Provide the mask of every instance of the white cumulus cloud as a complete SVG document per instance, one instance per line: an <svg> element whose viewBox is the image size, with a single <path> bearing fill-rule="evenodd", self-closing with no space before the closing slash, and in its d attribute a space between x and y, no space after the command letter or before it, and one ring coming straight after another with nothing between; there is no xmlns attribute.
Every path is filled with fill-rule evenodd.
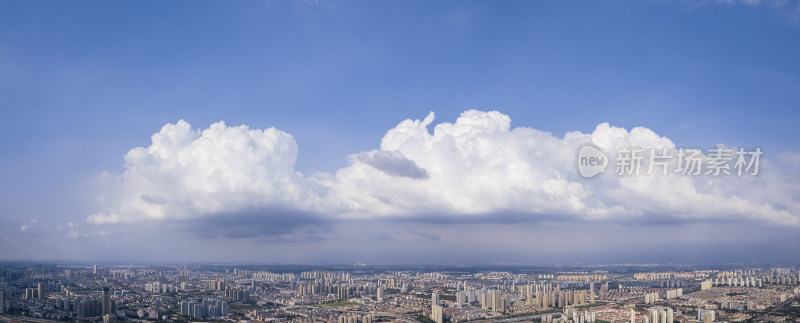
<svg viewBox="0 0 800 323"><path fill-rule="evenodd" d="M421 120L404 120L385 134L378 149L351 155L350 165L330 174L318 174L308 178L293 169L298 147L290 134L275 129L257 130L245 126L229 127L220 121L203 130L194 130L184 121L164 126L152 139L151 146L132 149L125 157L125 173L114 177L110 195L103 211L89 217L88 221L96 223L138 222L152 220L191 219L261 208L276 208L301 211L335 219L428 218L450 221L605 221L657 223L696 221L753 221L773 225L800 225L796 200L797 185L768 171L756 177L725 177L669 175L620 176L610 173L591 179L580 178L576 170L576 153L583 144L592 144L610 153L621 147L664 148L673 153L677 148L671 140L643 127L628 130L603 123L591 133L569 132L562 137L527 127L511 128L511 118L499 112L466 111L453 123L434 124L434 113ZM778 167L764 160L761 168ZM777 194L764 194L768 185Z"/></svg>
<svg viewBox="0 0 800 323"><path fill-rule="evenodd" d="M318 197L306 187L305 178L293 170L297 152L296 143L290 134L272 128L263 130L251 129L245 126L230 127L220 121L203 130L193 130L187 122L182 120L175 124L167 124L157 133L152 136L152 144L147 148L140 147L130 150L125 157L125 173L112 179L117 192L110 199L114 201L105 211L89 216L89 222L100 223L135 222L147 220L182 219L198 217L213 213L238 211L249 208L268 206L285 206L293 208L305 208L315 204Z"/></svg>

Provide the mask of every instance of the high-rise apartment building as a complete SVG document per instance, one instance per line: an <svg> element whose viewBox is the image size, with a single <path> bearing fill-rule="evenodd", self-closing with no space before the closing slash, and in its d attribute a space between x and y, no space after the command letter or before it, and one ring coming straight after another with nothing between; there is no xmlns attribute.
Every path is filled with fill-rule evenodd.
<svg viewBox="0 0 800 323"><path fill-rule="evenodd" d="M707 279L701 283L701 290L708 290L712 288L712 281L711 279Z"/></svg>
<svg viewBox="0 0 800 323"><path fill-rule="evenodd" d="M458 291L456 294L456 302L459 304L463 304L467 303L467 299L466 292L464 291Z"/></svg>
<svg viewBox="0 0 800 323"><path fill-rule="evenodd" d="M438 323L442 323L444 322L443 317L443 307L438 305L432 305L432 310L431 319L436 322Z"/></svg>
<svg viewBox="0 0 800 323"><path fill-rule="evenodd" d="M112 311L111 306L111 292L109 287L103 287L102 296L102 314L105 315L110 315Z"/></svg>
<svg viewBox="0 0 800 323"><path fill-rule="evenodd" d="M702 309L698 309L698 314L697 319L704 322L711 322L715 321L715 312L714 310Z"/></svg>

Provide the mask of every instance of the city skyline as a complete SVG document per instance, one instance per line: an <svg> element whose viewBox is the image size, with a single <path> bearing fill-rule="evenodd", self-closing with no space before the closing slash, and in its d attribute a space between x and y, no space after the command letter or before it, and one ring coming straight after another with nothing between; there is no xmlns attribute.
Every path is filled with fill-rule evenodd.
<svg viewBox="0 0 800 323"><path fill-rule="evenodd" d="M800 264L800 131L800 41L800 1L507 2L408 2L379 4L359 1L169 2L156 10L143 3L8 2L0 2L0 117L6 122L0 131L0 261L197 262L280 264L496 264L743 263ZM620 175L620 152L640 148L651 152L643 162L657 151L671 155L664 174ZM681 173L683 151L700 150L704 167L711 166L715 148L731 152L728 174L717 175L705 167L697 175ZM589 144L609 162L604 172L588 179L578 171L578 151ZM737 151L748 158L737 175Z"/></svg>
<svg viewBox="0 0 800 323"><path fill-rule="evenodd" d="M283 320L293 322L348 323L397 322L413 323L476 322L608 323L697 323L743 321L788 321L797 319L800 275L796 267L732 265L697 266L688 265L558 266L543 265L506 267L469 266L290 266L187 264L114 264L102 265L83 263L64 264L0 263L0 320L39 323L58 321L90 322L153 321L187 322L202 319L227 322Z"/></svg>

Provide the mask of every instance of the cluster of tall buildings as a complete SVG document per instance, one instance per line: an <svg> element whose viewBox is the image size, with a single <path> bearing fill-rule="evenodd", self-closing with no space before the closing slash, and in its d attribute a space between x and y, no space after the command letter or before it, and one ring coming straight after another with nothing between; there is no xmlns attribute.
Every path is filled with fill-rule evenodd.
<svg viewBox="0 0 800 323"><path fill-rule="evenodd" d="M321 289L317 284L311 283L301 283L296 285L297 291L299 296L312 295L316 295L320 293Z"/></svg>
<svg viewBox="0 0 800 323"><path fill-rule="evenodd" d="M698 309L697 321L698 320L707 323L715 321L717 319L715 318L716 312L713 310L700 308L702 309Z"/></svg>
<svg viewBox="0 0 800 323"><path fill-rule="evenodd" d="M45 285L41 282L39 282L35 288L26 288L25 291L25 298L30 299L44 299L46 296L47 290Z"/></svg>
<svg viewBox="0 0 800 323"><path fill-rule="evenodd" d="M39 298L39 294L38 289L34 288L26 288L25 291L25 296L23 296L27 299L30 299Z"/></svg>
<svg viewBox="0 0 800 323"><path fill-rule="evenodd" d="M177 293L179 290L178 286L177 286L170 284L166 284L158 282L152 282L154 283L149 283L145 284L145 291L155 293Z"/></svg>
<svg viewBox="0 0 800 323"><path fill-rule="evenodd" d="M350 280L350 274L345 272L336 272L326 271L314 270L312 271L300 272L300 278L305 279L316 279L339 280ZM273 274L276 275L286 275L284 274ZM259 275L263 275L263 273L258 273ZM276 279L280 276L275 276ZM291 276L294 277L294 275Z"/></svg>
<svg viewBox="0 0 800 323"><path fill-rule="evenodd" d="M546 308L561 308L573 305L583 305L589 303L593 305L595 298L593 290L561 290L559 286L554 286L547 284L538 284L536 285L529 285L526 293L526 305L531 305Z"/></svg>
<svg viewBox="0 0 800 323"><path fill-rule="evenodd" d="M355 285L335 283L331 282L326 279L321 279L314 282L305 282L296 284L297 295L301 296L312 295L320 295L335 294L339 300L344 300L353 297L360 297L377 294L382 287L375 286L375 284L365 285ZM383 293L385 293L385 288L383 288Z"/></svg>
<svg viewBox="0 0 800 323"><path fill-rule="evenodd" d="M71 303L68 299L61 302L61 299L57 299L57 306L61 305L65 309L71 309L77 311L79 317L85 318L98 317L106 315L113 315L115 310L115 305L111 298L111 291L109 287L104 287L100 298L82 296L76 297Z"/></svg>
<svg viewBox="0 0 800 323"><path fill-rule="evenodd" d="M478 290L480 289L468 288L465 286L459 288L456 292L456 303L460 305L481 301L483 295L489 292L484 289Z"/></svg>
<svg viewBox="0 0 800 323"><path fill-rule="evenodd" d="M713 286L720 286L725 285L729 286L752 287L763 287L763 280L759 278L749 277L718 277L713 280ZM775 279L776 284L796 284L796 281L793 282L793 277L780 276Z"/></svg>
<svg viewBox="0 0 800 323"><path fill-rule="evenodd" d="M73 307L77 310L78 316L82 318L97 317L103 315L103 308L102 301L98 299L90 298L84 298L80 297L75 299Z"/></svg>
<svg viewBox="0 0 800 323"><path fill-rule="evenodd" d="M194 301L185 301L180 303L181 311L181 315L188 316L197 319L221 317L227 315L228 311L228 303L224 301L216 299L205 299L200 302Z"/></svg>
<svg viewBox="0 0 800 323"><path fill-rule="evenodd" d="M51 282L49 283L42 282L38 282L36 286L31 288L26 288L24 293L24 297L28 299L47 299L47 294L51 291L55 291L60 290L63 286L59 284Z"/></svg>
<svg viewBox="0 0 800 323"><path fill-rule="evenodd" d="M464 285L463 289L456 291L456 304L460 306L471 303L480 302L481 307L482 309L491 310L492 312L503 313L509 305L509 301L501 291L493 288L487 289L477 289L467 288ZM439 297L437 293L432 293L432 306L439 306ZM433 311L432 307L432 313L438 313L437 311Z"/></svg>
<svg viewBox="0 0 800 323"><path fill-rule="evenodd" d="M481 304L483 309L487 309L493 312L504 313L508 304L507 298L503 297L501 292L497 290L490 290L490 291L481 295Z"/></svg>
<svg viewBox="0 0 800 323"><path fill-rule="evenodd" d="M645 316L642 323L673 323L674 319L674 313L672 308L666 307L653 307L648 310L649 316Z"/></svg>
<svg viewBox="0 0 800 323"><path fill-rule="evenodd" d="M108 276L110 272L110 268L98 267L98 265L94 265L93 268L93 274L96 276Z"/></svg>
<svg viewBox="0 0 800 323"><path fill-rule="evenodd" d="M337 317L337 323L373 323L375 319L373 314L369 314L367 315L342 315Z"/></svg>
<svg viewBox="0 0 800 323"><path fill-rule="evenodd" d="M227 287L225 289L225 297L229 299L239 301L243 301L248 299L248 294L246 290L241 288L237 288Z"/></svg>
<svg viewBox="0 0 800 323"><path fill-rule="evenodd" d="M752 287L761 287L765 284L782 285L797 285L800 281L800 271L795 271L788 268L773 268L768 270L758 269L754 269L727 271L720 271L713 279L713 286L721 286L725 285L729 286Z"/></svg>
<svg viewBox="0 0 800 323"><path fill-rule="evenodd" d="M658 282L661 288L671 288L686 287L685 282L684 280L680 279L670 279L666 280L662 280Z"/></svg>
<svg viewBox="0 0 800 323"><path fill-rule="evenodd" d="M649 304L654 303L659 301L659 295L657 292L654 292L650 293L646 293L644 296L644 302L645 304Z"/></svg>
<svg viewBox="0 0 800 323"><path fill-rule="evenodd" d="M671 290L667 290L666 293L666 299L671 299L678 298L683 296L683 290L682 288L678 288L678 289Z"/></svg>
<svg viewBox="0 0 800 323"><path fill-rule="evenodd" d="M713 284L711 279L708 279L701 282L701 291L704 290L708 290L712 288L712 284Z"/></svg>
<svg viewBox="0 0 800 323"><path fill-rule="evenodd" d="M293 273L283 273L261 272L253 272L252 275L252 279L256 281L265 282L291 282L296 279L296 275Z"/></svg>
<svg viewBox="0 0 800 323"><path fill-rule="evenodd" d="M351 296L351 288L348 286L341 286L336 288L336 291L337 299L342 300L349 299Z"/></svg>
<svg viewBox="0 0 800 323"><path fill-rule="evenodd" d="M221 279L217 279L209 281L209 287L207 287L211 290L221 291L225 289L225 281Z"/></svg>
<svg viewBox="0 0 800 323"><path fill-rule="evenodd" d="M57 295L53 297L54 305L56 309L78 312L78 317L96 317L106 315L113 315L115 310L115 303L112 299L112 290L108 287L103 287L99 298L95 296L78 296L73 298L73 295L69 289L64 289L64 295Z"/></svg>
<svg viewBox="0 0 800 323"><path fill-rule="evenodd" d="M559 281L583 282L587 283L595 281L599 281L608 279L606 274L594 274L592 275L559 275L555 278Z"/></svg>
<svg viewBox="0 0 800 323"><path fill-rule="evenodd" d="M465 284L457 284L455 294L455 306L462 307L467 304L480 303L481 309L497 313L507 313L512 310L512 306L521 304L516 302L516 297L511 294L518 294L524 305L545 309L593 304L595 300L594 283L590 281L590 289L561 289L560 285L552 282L541 282L518 285L514 282L509 285L501 285L493 287L478 289L470 288ZM443 320L443 307L439 302L437 293L432 293L431 306L431 319L438 322ZM589 322L590 314L582 320Z"/></svg>
<svg viewBox="0 0 800 323"><path fill-rule="evenodd" d="M581 311L574 309L567 309L564 313L564 317L572 317L572 323L592 323L596 322L595 312L591 311Z"/></svg>

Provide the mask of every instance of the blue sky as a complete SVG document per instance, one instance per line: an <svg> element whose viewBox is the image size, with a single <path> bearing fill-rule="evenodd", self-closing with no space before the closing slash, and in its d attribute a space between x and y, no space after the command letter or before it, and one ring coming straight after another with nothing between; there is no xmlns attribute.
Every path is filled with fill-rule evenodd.
<svg viewBox="0 0 800 323"><path fill-rule="evenodd" d="M85 219L109 205L97 197L96 179L104 170L117 175L125 171L122 156L135 147L149 147L150 137L165 125L183 119L199 130L219 121L259 129L274 127L293 136L298 149L295 170L309 176L316 172L333 173L350 165L348 155L378 149L385 134L405 119L421 119L434 110L437 122L454 122L465 109L496 110L511 117L511 127L530 127L561 137L568 131L592 132L601 122L628 129L643 126L683 147L710 147L716 144L763 148L767 158L795 154L800 136L800 6L799 2L737 1L295 1L0 1L0 149L0 198L1 242L17 241L0 253L1 258L56 257L43 251L56 243L113 255L90 239L63 239L53 228L73 221L89 232L107 231L114 235L143 226L182 226L174 222L96 229ZM52 230L20 232L33 219ZM220 248L239 248L247 242L225 241ZM56 253L65 258L93 258L65 251ZM797 186L789 183L781 189L797 197ZM447 251L452 241L443 236L440 250ZM275 261L314 261L285 257ZM43 238L45 242L33 247L28 242ZM794 208L775 202L776 208ZM578 261L578 257L552 260Z"/></svg>

